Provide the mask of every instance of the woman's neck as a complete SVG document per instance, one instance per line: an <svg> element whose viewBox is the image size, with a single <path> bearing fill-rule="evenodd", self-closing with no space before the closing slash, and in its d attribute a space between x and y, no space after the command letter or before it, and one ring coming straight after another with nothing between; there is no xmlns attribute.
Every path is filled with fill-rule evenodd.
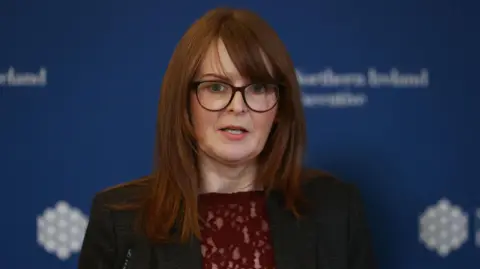
<svg viewBox="0 0 480 269"><path fill-rule="evenodd" d="M221 163L207 156L200 156L198 162L201 176L200 193L209 193L213 192L222 193L230 193L242 191L250 191L260 189L255 186L256 165L253 161L249 163L236 165L230 165Z"/></svg>

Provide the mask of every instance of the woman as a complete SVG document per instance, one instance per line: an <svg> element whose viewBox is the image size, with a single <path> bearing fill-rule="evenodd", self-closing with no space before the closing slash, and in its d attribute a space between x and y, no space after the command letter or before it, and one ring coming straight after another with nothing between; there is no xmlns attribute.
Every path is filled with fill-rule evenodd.
<svg viewBox="0 0 480 269"><path fill-rule="evenodd" d="M274 31L260 18L250 11L220 8L209 12L192 25L177 45L163 80L159 105L155 172L150 176L115 187L97 194L92 204L90 220L79 259L79 269L108 269L127 268L138 269L263 268L298 269L302 268L345 269L375 269L369 236L360 198L356 188L321 173L307 171L302 166L305 143L305 121L302 109L301 96L293 64L284 45Z"/></svg>

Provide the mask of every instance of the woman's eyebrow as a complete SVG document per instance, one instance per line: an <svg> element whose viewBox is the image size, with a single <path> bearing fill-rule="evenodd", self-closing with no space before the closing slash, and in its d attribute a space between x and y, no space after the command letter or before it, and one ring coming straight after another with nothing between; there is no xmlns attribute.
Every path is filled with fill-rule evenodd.
<svg viewBox="0 0 480 269"><path fill-rule="evenodd" d="M227 81L231 81L231 79L227 76L219 74L213 73L205 73L198 77L198 79L202 79L208 77L212 77L222 80Z"/></svg>

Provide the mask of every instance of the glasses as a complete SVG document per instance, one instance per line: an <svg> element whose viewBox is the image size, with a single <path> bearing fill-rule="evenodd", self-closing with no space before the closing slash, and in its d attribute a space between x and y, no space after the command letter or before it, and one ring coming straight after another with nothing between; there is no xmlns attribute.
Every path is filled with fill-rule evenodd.
<svg viewBox="0 0 480 269"><path fill-rule="evenodd" d="M278 101L280 85L274 84L269 84L255 83L240 87L236 87L228 83L216 81L201 81L192 83L195 89L198 102L205 109L211 111L219 111L224 109L231 103L236 92L240 92L242 96L243 100L250 110L261 113L262 112L266 112L274 108Z"/></svg>

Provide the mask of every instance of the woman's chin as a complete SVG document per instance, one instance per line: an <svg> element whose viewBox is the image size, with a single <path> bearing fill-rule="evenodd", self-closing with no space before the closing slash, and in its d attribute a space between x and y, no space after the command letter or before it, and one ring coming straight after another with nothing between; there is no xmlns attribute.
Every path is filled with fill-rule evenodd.
<svg viewBox="0 0 480 269"><path fill-rule="evenodd" d="M225 163L232 164L242 164L250 162L251 160L255 158L255 154L251 154L250 152L238 152L232 153L234 152L230 152L228 153L218 154L220 161Z"/></svg>

